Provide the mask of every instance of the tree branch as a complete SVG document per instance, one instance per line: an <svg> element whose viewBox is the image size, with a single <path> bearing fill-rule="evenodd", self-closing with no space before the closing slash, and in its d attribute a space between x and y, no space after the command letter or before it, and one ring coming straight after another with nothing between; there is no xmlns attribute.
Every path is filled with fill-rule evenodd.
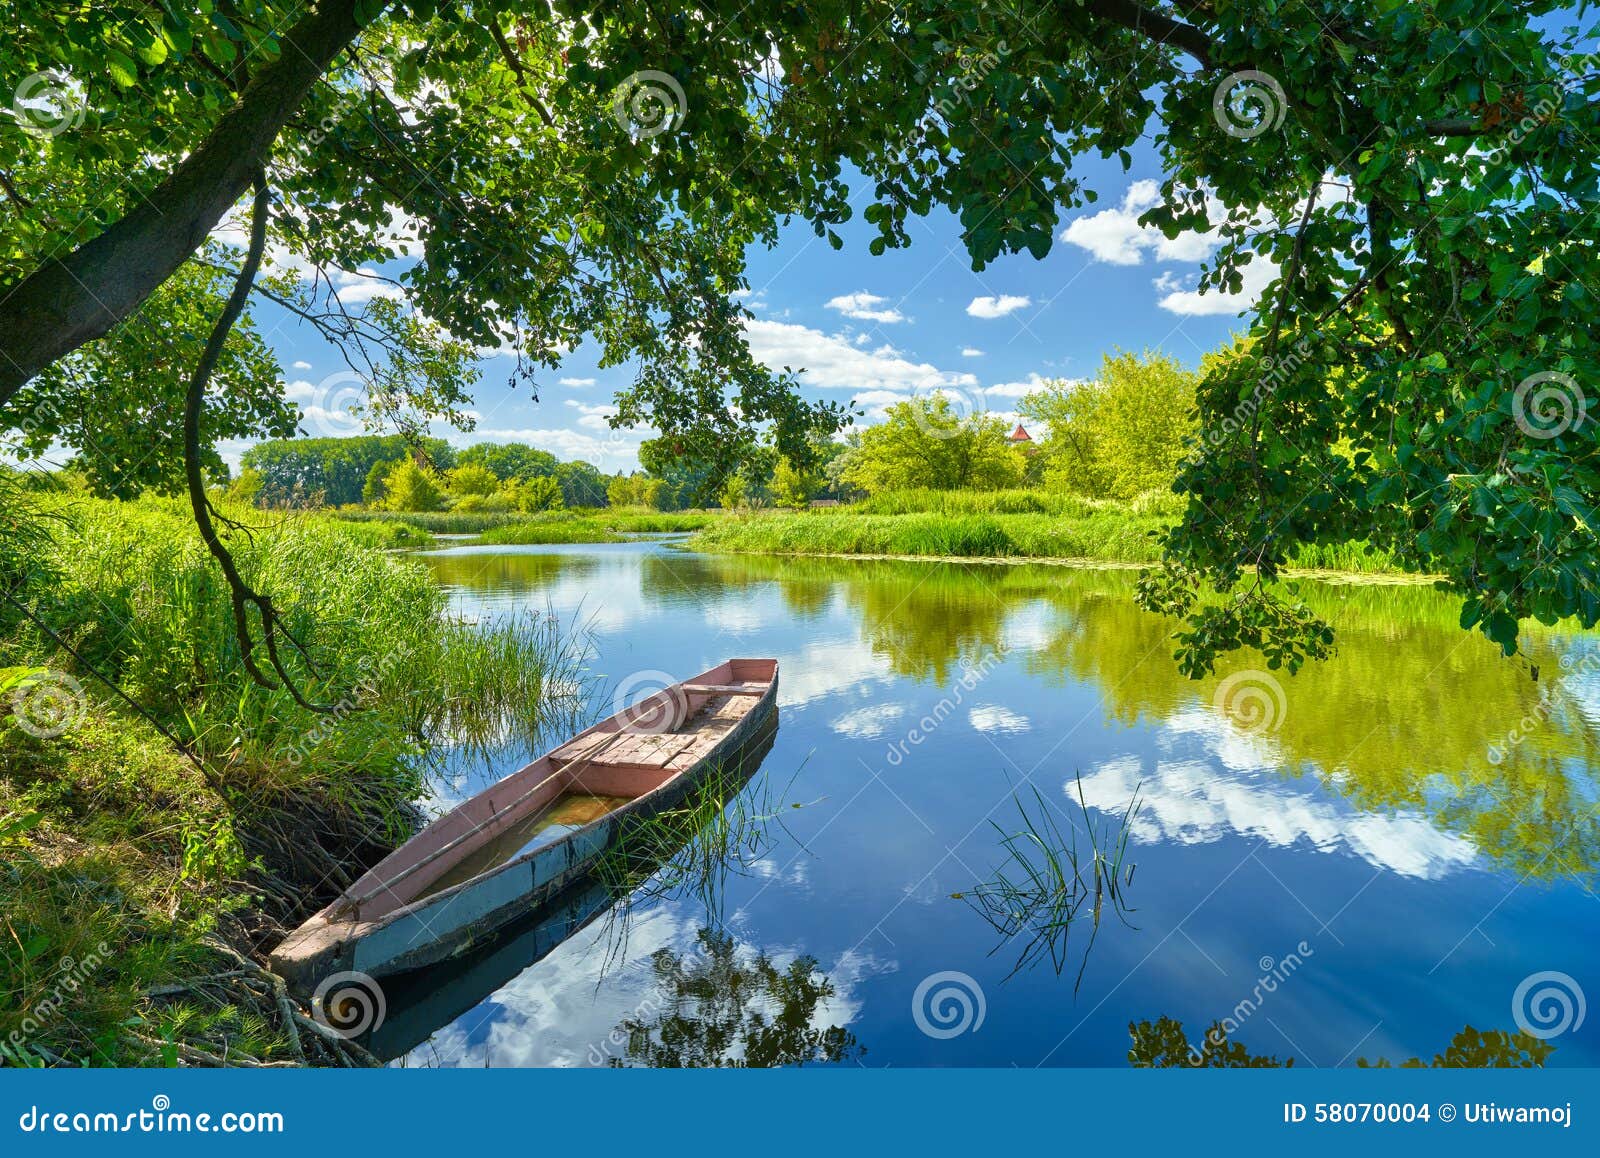
<svg viewBox="0 0 1600 1158"><path fill-rule="evenodd" d="M206 389L232 327L248 300L265 248L270 195L264 171L258 170L252 180L255 189L249 247L235 284L210 335L189 382L185 400L183 449L188 496L201 539L217 562L229 587L236 638L241 648L241 663L256 684L269 689L285 688L298 705L311 711L328 711L306 700L288 673L276 643L281 632L304 656L304 650L283 627L272 599L253 590L242 578L235 560L216 531L203 477L201 458L201 425ZM258 611L269 660L282 685L262 671L254 656L255 643L247 610L252 604Z"/></svg>
<svg viewBox="0 0 1600 1158"><path fill-rule="evenodd" d="M355 15L360 0L323 0L283 36L278 58L261 69L200 145L122 218L63 258L47 260L0 301L0 407L25 383L58 359L103 334L128 316L189 257L249 186L262 167L276 137L312 86L361 30Z"/></svg>
<svg viewBox="0 0 1600 1158"><path fill-rule="evenodd" d="M1181 22L1132 0L1088 0L1081 5L1067 5L1068 10L1082 10L1104 20L1133 30L1159 43L1181 49L1193 57L1204 68L1212 67L1211 52L1213 43L1210 37L1197 27Z"/></svg>

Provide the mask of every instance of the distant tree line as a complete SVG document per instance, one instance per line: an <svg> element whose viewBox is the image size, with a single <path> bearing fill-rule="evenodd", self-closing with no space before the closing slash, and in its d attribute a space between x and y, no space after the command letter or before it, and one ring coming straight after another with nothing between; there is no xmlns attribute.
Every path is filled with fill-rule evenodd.
<svg viewBox="0 0 1600 1158"><path fill-rule="evenodd" d="M562 462L551 453L523 444L480 443L458 451L441 439L375 435L345 438L295 439L265 441L244 452L241 473L231 486L235 495L263 506L367 506L412 511L452 509L475 510L537 511L557 507L597 507L607 505L607 489L614 477L581 460Z"/></svg>
<svg viewBox="0 0 1600 1158"><path fill-rule="evenodd" d="M1106 357L1095 377L1087 381L1047 380L1020 401L1019 414L1033 428L1028 439L1013 439L1011 420L988 411L961 414L946 394L933 392L887 406L880 422L848 431L842 439L814 438L802 463L759 441L749 444L731 471L667 436L645 441L639 448L640 471L608 475L584 461L563 462L547 451L520 443L481 443L458 450L439 438L412 440L400 435L268 441L247 450L234 492L265 506L355 505L404 511L540 511L564 507L643 506L665 511L709 507L807 506L818 499L842 501L895 489L992 490L1028 486L1123 501L1170 488L1197 434L1195 392L1201 376L1163 354L1120 352Z"/></svg>

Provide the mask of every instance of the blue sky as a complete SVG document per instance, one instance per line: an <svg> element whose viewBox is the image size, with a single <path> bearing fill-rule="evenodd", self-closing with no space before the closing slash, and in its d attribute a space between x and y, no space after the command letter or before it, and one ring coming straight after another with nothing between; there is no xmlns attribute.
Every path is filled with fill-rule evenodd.
<svg viewBox="0 0 1600 1158"><path fill-rule="evenodd" d="M1134 224L1137 215L1154 203L1159 170L1153 149L1144 148L1127 174L1117 162L1086 157L1076 171L1100 196L1096 204L1060 220L1052 252L1042 261L1025 254L1005 256L980 273L972 272L955 217L943 212L911 223L912 247L873 257L866 251L872 230L858 219L842 230L846 248L835 251L800 221L784 230L776 247L750 252L749 337L755 354L774 368L794 367L808 397L856 401L870 423L894 400L943 389L960 411L983 409L1012 417L1019 397L1041 379L1091 377L1102 355L1117 348L1162 350L1191 366L1244 325L1237 312L1251 302L1256 285L1237 298L1193 292L1200 263L1213 249L1211 239L1193 234L1171 242ZM467 434L439 428L452 442L525 441L566 458L583 458L608 471L637 467L636 447L649 431L612 432L606 425L612 394L630 381L628 367L597 368L592 344L569 353L559 371L540 373L537 403L525 388L509 389L510 358L487 357L475 399L477 429ZM290 396L307 411L306 433L334 435L361 433L341 410L356 392L340 360L307 328L264 311L260 317L290 379ZM356 301L374 288L357 284L340 292ZM1265 281L1271 270L1259 261L1251 267ZM244 444L223 448L234 458Z"/></svg>

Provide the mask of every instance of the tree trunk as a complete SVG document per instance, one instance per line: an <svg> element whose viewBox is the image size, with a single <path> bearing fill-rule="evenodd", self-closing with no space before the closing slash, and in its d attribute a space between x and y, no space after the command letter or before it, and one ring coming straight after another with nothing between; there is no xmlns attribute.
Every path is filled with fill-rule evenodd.
<svg viewBox="0 0 1600 1158"><path fill-rule="evenodd" d="M126 317L185 262L249 186L254 173L264 167L276 136L312 87L360 31L355 12L361 0L323 0L282 37L278 59L262 67L203 142L125 216L62 259L47 260L0 301L0 407L27 381L83 344L101 336ZM367 10L381 10L387 4L368 1Z"/></svg>

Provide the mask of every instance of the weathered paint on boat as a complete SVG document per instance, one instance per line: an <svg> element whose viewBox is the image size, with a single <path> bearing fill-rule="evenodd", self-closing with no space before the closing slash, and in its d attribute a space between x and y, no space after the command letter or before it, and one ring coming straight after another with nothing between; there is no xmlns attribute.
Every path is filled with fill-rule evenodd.
<svg viewBox="0 0 1600 1158"><path fill-rule="evenodd" d="M623 821L646 818L678 805L700 778L754 740L775 711L778 671L775 659L732 659L689 680L670 686L590 728L442 816L352 884L343 894L297 929L272 954L271 965L297 992L310 992L321 978L348 970L378 977L433 965L457 955L539 906L582 875L617 838ZM493 847L565 794L576 791L599 796L632 797L627 803L572 832L501 863L493 863ZM489 866L466 879L430 892L442 878L476 854L488 858Z"/></svg>

